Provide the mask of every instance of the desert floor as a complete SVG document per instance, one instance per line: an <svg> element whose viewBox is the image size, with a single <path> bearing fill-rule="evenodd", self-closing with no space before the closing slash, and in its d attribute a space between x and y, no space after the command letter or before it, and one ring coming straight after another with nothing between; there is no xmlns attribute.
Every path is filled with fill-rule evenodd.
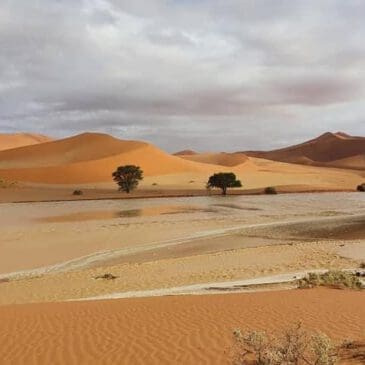
<svg viewBox="0 0 365 365"><path fill-rule="evenodd" d="M261 279L319 269L356 269L365 258L365 195L360 193L305 193L270 196L216 196L143 199L72 201L0 204L0 314L1 364L55 363L60 364L106 364L115 363L138 364L229 364L232 328L237 327L276 330L302 319L307 327L321 330L337 340L351 338L358 340L365 339L365 293L332 289L272 291L270 285L261 293L148 297L152 295L173 294L176 288L198 285L214 287L218 283L251 279ZM117 276L114 280L96 279L107 272ZM108 298L118 296L130 299L104 300L84 300L98 297ZM198 294L210 292L203 288Z"/></svg>

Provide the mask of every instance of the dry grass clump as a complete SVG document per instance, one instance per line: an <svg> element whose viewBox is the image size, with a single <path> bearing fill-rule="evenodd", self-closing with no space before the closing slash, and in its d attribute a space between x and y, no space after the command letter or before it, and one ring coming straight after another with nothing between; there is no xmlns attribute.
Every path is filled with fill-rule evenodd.
<svg viewBox="0 0 365 365"><path fill-rule="evenodd" d="M272 186L268 187L267 187L264 189L264 193L270 195L276 195L277 193L277 191L275 187L270 187Z"/></svg>
<svg viewBox="0 0 365 365"><path fill-rule="evenodd" d="M81 190L74 190L73 193L73 195L78 196L83 195L83 191Z"/></svg>
<svg viewBox="0 0 365 365"><path fill-rule="evenodd" d="M110 273L106 273L102 275L100 275L95 277L95 279L113 280L117 278L118 277Z"/></svg>
<svg viewBox="0 0 365 365"><path fill-rule="evenodd" d="M310 334L302 328L302 324L299 323L285 332L282 337L277 338L269 335L265 332L254 331L250 331L244 334L239 330L234 331L234 335L236 348L233 365L317 365L332 365L336 364L337 358L337 349L326 335L320 333Z"/></svg>
<svg viewBox="0 0 365 365"><path fill-rule="evenodd" d="M362 283L360 279L354 274L350 272L334 270L331 270L324 273L310 273L305 277L298 280L298 288L311 288L321 286L332 287L337 288L362 289Z"/></svg>

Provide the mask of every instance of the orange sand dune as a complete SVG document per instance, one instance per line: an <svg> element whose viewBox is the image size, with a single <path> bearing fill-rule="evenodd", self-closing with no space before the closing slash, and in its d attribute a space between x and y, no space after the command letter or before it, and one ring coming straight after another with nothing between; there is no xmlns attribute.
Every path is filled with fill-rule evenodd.
<svg viewBox="0 0 365 365"><path fill-rule="evenodd" d="M242 153L227 153L221 152L223 153L205 153L190 155L188 154L184 155L180 155L181 158L192 161L210 164L219 165L230 167L239 165L245 163L249 161L248 157Z"/></svg>
<svg viewBox="0 0 365 365"><path fill-rule="evenodd" d="M222 295L149 298L86 302L75 302L6 306L0 307L0 356L2 365L39 364L146 364L232 364L232 332L235 328L264 330L275 333L302 320L305 327L311 330L320 330L339 342L345 339L362 340L365 335L365 292L328 289L314 289L244 294L226 294ZM360 358L352 364L362 364Z"/></svg>
<svg viewBox="0 0 365 365"><path fill-rule="evenodd" d="M42 135L38 134L24 133L17 133L13 134L0 134L0 151L31 145L47 142L52 140L52 138Z"/></svg>
<svg viewBox="0 0 365 365"><path fill-rule="evenodd" d="M365 153L365 137L353 137L341 132L336 133L326 133L317 138L311 140L298 145L292 146L285 148L266 152L260 151L252 151L244 152L249 156L256 157L278 161L305 164L322 164L324 165L332 161L343 159L363 154ZM344 165L340 167L346 167L346 163Z"/></svg>
<svg viewBox="0 0 365 365"><path fill-rule="evenodd" d="M29 182L59 184L101 182L111 181L111 175L117 166L128 164L140 165L146 176L156 175L175 174L186 172L198 172L202 173L212 170L207 165L185 160L168 154L148 143L135 141L123 141L104 134L86 133L77 136L39 145L24 147L13 150L0 152L0 176L6 179Z"/></svg>

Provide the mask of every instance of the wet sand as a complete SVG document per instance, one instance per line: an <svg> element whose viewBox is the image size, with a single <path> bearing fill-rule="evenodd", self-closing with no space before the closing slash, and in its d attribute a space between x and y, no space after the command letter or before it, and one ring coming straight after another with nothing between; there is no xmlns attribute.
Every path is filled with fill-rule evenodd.
<svg viewBox="0 0 365 365"><path fill-rule="evenodd" d="M0 339L1 343L0 352L1 363L5 365L36 364L153 364L230 364L232 359L232 331L236 328L265 330L271 333L278 333L288 326L295 324L300 320L307 329L322 331L339 343L344 339L365 340L365 292L360 292L329 289L319 289L249 294L229 294L214 296L195 296L136 299L7 306L0 307ZM346 361L341 364L362 364L360 357L357 362Z"/></svg>

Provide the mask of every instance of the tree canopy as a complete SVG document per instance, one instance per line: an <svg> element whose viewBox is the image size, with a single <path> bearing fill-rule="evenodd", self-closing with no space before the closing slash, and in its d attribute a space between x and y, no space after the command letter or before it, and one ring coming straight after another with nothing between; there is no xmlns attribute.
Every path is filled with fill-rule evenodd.
<svg viewBox="0 0 365 365"><path fill-rule="evenodd" d="M119 166L116 171L112 175L113 179L119 186L119 190L129 193L137 187L139 183L139 181L143 179L143 172L139 166L131 165L126 165L124 166Z"/></svg>
<svg viewBox="0 0 365 365"><path fill-rule="evenodd" d="M222 194L225 195L227 194L227 188L233 188L242 187L241 181L237 179L235 174L231 172L227 173L216 173L209 178L207 185L207 187L218 188L222 189Z"/></svg>

